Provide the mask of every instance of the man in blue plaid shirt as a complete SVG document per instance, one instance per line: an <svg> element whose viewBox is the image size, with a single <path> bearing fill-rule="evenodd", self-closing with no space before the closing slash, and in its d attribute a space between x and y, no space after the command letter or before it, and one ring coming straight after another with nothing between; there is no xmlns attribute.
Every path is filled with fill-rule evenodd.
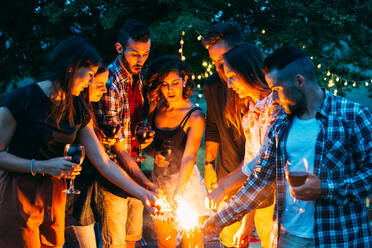
<svg viewBox="0 0 372 248"><path fill-rule="evenodd" d="M248 212L256 208L272 189L276 188L276 201L271 242L272 247L372 247L372 233L367 215L366 198L371 192L372 178L372 115L368 109L358 104L336 96L321 88L317 84L314 63L302 50L294 47L282 47L266 58L264 65L266 79L278 102L285 110L274 124L269 134L269 145L245 185L227 206L206 221L203 228L207 234L216 235L223 227L240 219ZM302 170L305 166L308 173L305 183L296 187L290 186L285 176L285 168L291 170Z"/></svg>

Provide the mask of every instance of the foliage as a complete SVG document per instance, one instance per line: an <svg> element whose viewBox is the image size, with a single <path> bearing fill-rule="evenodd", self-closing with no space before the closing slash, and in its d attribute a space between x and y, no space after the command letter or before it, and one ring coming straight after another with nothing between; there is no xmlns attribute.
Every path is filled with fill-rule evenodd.
<svg viewBox="0 0 372 248"><path fill-rule="evenodd" d="M340 76L358 81L371 78L372 28L368 18L372 15L371 1L329 0L306 0L302 1L284 0L229 0L202 1L190 0L186 1L166 0L103 0L13 0L2 6L0 13L0 64L1 70L0 93L17 85L18 80L26 76L36 77L42 74L47 54L61 40L73 34L81 35L99 49L106 62L112 61L116 55L113 46L119 29L126 19L132 18L139 19L148 24L152 33L152 48L151 57L167 54L177 54L182 30L186 31L184 53L196 74L204 71L201 61L208 59L207 52L196 38L199 34L203 34L209 25L215 22L226 20L234 20L243 26L247 41L257 44L266 52L285 44L301 45L313 57L316 64L321 63L323 67ZM335 85L341 94L345 88L340 83ZM319 81L323 83L323 75L319 75Z"/></svg>

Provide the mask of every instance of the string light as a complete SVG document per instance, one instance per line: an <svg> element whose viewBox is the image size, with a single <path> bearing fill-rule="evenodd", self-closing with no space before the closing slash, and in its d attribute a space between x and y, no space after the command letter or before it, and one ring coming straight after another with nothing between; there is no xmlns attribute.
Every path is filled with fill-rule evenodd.
<svg viewBox="0 0 372 248"><path fill-rule="evenodd" d="M351 82L352 87L362 86L369 87L372 83L372 79L362 81L358 81L347 79L333 73L325 67L320 62L316 66L317 69L320 69L322 74L324 75L323 79L326 83L328 79L328 85L327 83L328 88L331 88L336 96L341 85L345 86L345 87L349 86L349 82ZM202 65L205 69L205 71L197 75L192 75L192 79L195 80L195 79L199 80L207 78L214 74L212 69L214 65L213 61L208 62L208 61L203 60ZM186 31L182 31L180 41L179 40L180 46L178 52L182 61L186 61L186 57L183 53L183 47L185 43L184 36L186 35ZM199 33L196 40L201 41L204 37ZM198 100L202 98L202 93L199 93L197 96ZM201 83L197 83L196 85L199 90L201 87ZM266 34L266 30L262 29L260 34ZM307 45L302 45L302 48L305 49ZM314 56L310 56L311 59L314 60ZM192 28L191 24L188 28Z"/></svg>

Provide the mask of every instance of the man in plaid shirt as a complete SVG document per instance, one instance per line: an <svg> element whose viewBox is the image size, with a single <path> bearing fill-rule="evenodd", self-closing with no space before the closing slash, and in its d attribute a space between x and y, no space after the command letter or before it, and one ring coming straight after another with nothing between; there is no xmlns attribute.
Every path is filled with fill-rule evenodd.
<svg viewBox="0 0 372 248"><path fill-rule="evenodd" d="M263 189L269 185L276 189L276 201L271 242L271 247L372 247L372 233L369 224L365 199L371 193L372 177L372 114L368 109L358 104L336 96L318 86L316 81L315 68L311 59L300 49L293 47L282 47L265 59L264 68L266 79L275 96L277 102L284 108L285 112L277 119L269 133L269 144L244 186L228 205L206 221L203 228L206 233L216 235L223 227L240 219L248 212L256 208L269 192ZM308 167L308 176L303 186L291 187L285 178L285 166L299 168L304 165Z"/></svg>
<svg viewBox="0 0 372 248"><path fill-rule="evenodd" d="M151 190L155 190L156 186L145 176L138 165L130 156L136 155L139 143L133 137L134 130L136 123L143 120L143 113L144 99L142 95L142 82L140 72L149 55L151 42L148 27L142 22L135 20L128 20L122 27L118 37L118 41L115 45L118 55L114 62L109 65L109 78L106 86L107 92L102 98L94 107L95 114L101 135L101 141L105 147L107 154L122 167L138 182ZM99 213L101 216L103 247L135 247L135 242L141 239L142 233L142 220L143 206L140 200L131 197L126 193L102 177L100 177L98 188L98 199ZM149 145L153 138L148 138L143 146Z"/></svg>

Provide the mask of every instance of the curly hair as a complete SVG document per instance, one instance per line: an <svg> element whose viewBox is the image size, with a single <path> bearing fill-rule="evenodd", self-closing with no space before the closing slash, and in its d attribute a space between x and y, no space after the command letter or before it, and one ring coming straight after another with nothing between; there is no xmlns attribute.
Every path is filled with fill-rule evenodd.
<svg viewBox="0 0 372 248"><path fill-rule="evenodd" d="M164 79L171 72L176 72L179 76L183 78L187 75L187 80L183 89L183 98L188 99L194 92L194 84L192 78L192 72L190 66L186 63L180 60L178 57L174 56L167 55L156 58L152 61L147 70L147 73L145 73L145 77L143 91L143 95L146 96L150 105L155 106L162 100L164 99L160 89Z"/></svg>

